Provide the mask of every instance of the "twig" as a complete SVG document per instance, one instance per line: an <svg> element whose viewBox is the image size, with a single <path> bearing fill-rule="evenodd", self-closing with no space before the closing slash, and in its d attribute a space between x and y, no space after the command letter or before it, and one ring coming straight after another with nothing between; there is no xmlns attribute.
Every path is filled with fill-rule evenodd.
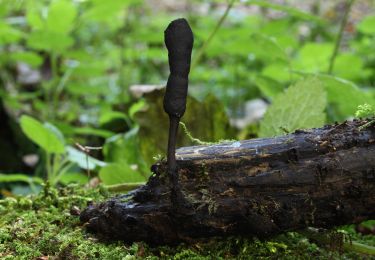
<svg viewBox="0 0 375 260"><path fill-rule="evenodd" d="M221 17L213 30L209 36L200 49L198 49L197 53L194 57L191 67L191 69L193 69L197 63L198 63L209 44L221 26L229 13L229 12L233 6L236 0L231 0L228 4L228 5L225 11Z"/></svg>
<svg viewBox="0 0 375 260"><path fill-rule="evenodd" d="M348 5L345 11L344 16L341 22L340 27L335 43L334 49L330 59L329 67L327 72L328 74L332 74L336 57L338 53L341 43L342 38L343 36L343 32L347 23L349 16L351 8L355 0L349 0L348 3Z"/></svg>
<svg viewBox="0 0 375 260"><path fill-rule="evenodd" d="M87 174L90 179L90 175L89 160L89 154L91 150L100 150L104 148L102 147L97 147L87 146L83 146L76 142L75 144L78 148L80 150L86 154L87 173Z"/></svg>

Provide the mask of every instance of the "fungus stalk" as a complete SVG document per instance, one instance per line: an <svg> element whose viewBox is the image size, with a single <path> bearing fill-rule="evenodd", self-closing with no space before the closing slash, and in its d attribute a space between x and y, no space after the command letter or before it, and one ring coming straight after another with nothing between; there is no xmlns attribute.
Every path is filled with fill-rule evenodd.
<svg viewBox="0 0 375 260"><path fill-rule="evenodd" d="M186 102L188 87L188 76L190 71L191 55L194 40L192 31L187 21L183 18L172 21L168 26L164 33L165 40L165 44L168 50L170 73L167 83L166 90L163 103L165 112L169 115L169 119L170 123L168 144L167 161L168 173L172 187L171 198L174 205L177 200L178 194L177 195L178 185L177 166L175 156L175 148L179 122L185 111L186 107Z"/></svg>

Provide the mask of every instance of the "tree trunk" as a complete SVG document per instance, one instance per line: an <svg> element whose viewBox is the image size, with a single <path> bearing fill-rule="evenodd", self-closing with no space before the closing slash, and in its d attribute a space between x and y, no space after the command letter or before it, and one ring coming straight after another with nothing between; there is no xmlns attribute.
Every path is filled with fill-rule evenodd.
<svg viewBox="0 0 375 260"><path fill-rule="evenodd" d="M154 174L145 185L126 195L121 195L99 204L93 204L81 213L81 219L90 230L112 239L120 239L128 242L145 241L154 244L174 243L212 236L245 235L268 236L287 231L300 229L309 226L328 228L333 226L358 222L375 217L375 128L371 126L362 130L357 129L367 121L357 120L310 130L298 130L294 133L279 137L230 142L207 146L184 147L177 150L178 176L178 193L171 204L171 187L166 171L166 162L161 162L151 167Z"/></svg>

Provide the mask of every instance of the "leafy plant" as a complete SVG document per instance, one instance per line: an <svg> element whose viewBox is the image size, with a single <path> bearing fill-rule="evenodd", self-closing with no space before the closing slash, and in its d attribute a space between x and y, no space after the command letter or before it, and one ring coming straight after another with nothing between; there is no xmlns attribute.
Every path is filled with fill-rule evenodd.
<svg viewBox="0 0 375 260"><path fill-rule="evenodd" d="M375 112L374 108L370 105L366 103L362 105L359 105L357 110L355 114L356 117L363 118L367 117L374 116Z"/></svg>
<svg viewBox="0 0 375 260"><path fill-rule="evenodd" d="M375 114L375 109L371 105L364 103L366 104L360 105L359 105L357 110L355 114L356 117L361 118L366 118L364 117L370 118L374 118ZM375 119L372 119L363 125L359 127L360 130L364 129L375 123Z"/></svg>
<svg viewBox="0 0 375 260"><path fill-rule="evenodd" d="M103 166L90 157L87 164L86 154L68 145L76 142L104 148L95 155L101 156L109 168L100 174L107 184L134 178L146 179L150 175L149 167L153 155L164 153L165 145L159 130L166 127L157 120L164 120L156 108L161 105L155 99L134 97L130 86L137 84L164 85L168 74L167 57L162 33L174 15L162 4L155 10L147 1L137 0L117 1L29 0L24 1L0 1L0 99L13 116L28 114L39 121L39 125L29 119L24 122L40 130L27 134L43 151L42 160L43 166L35 170L35 174L42 172L59 181L88 180L86 175L78 173L79 168L88 168L94 172ZM220 107L220 113L211 113L216 108L188 105L189 120L184 120L194 137L215 142L221 139L238 139L233 130L220 120L228 115L230 119L244 116L246 101L260 97L271 104L263 122L252 122L246 129L253 129L251 134L240 134L241 138L282 134L300 127L318 126L325 122L339 121L354 117L358 106L366 103L375 107L374 83L375 79L374 16L364 14L357 22L350 19L351 0L340 3L344 9L337 10L335 3L326 12L322 2L317 2L303 10L294 5L255 0L239 1L232 0L225 3L221 1L209 1L203 14L192 8L181 9L180 15L188 18L194 32L195 41L189 91L191 95L199 100L209 99ZM312 106L300 123L292 122L301 107L301 99L309 102L290 86L306 77L315 77L321 93L312 95L312 99L319 100L326 93L326 103ZM123 164L124 171L116 181L109 178L115 175ZM243 14L248 6L259 8L257 12ZM187 5L200 6L202 1L192 0ZM185 136L180 145L191 145ZM60 176L61 170L69 166L65 173ZM297 101L293 105L284 98ZM272 115L272 111L282 114L283 120L278 114Z"/></svg>
<svg viewBox="0 0 375 260"><path fill-rule="evenodd" d="M75 164L84 169L93 169L96 167L101 167L106 165L105 163L95 159L70 146L66 146L64 138L60 131L56 127L51 124L47 123L42 124L37 120L27 115L23 115L20 120L20 124L23 132L44 151L44 157L46 173L46 178L52 185L56 185L65 174L66 176Z"/></svg>
<svg viewBox="0 0 375 260"><path fill-rule="evenodd" d="M317 78L308 78L300 81L290 87L284 92L275 97L272 104L268 109L263 120L261 122L259 135L265 137L279 135L292 132L297 129L304 128L318 127L324 124L326 117L324 110L326 107L327 102L326 93L322 84Z"/></svg>

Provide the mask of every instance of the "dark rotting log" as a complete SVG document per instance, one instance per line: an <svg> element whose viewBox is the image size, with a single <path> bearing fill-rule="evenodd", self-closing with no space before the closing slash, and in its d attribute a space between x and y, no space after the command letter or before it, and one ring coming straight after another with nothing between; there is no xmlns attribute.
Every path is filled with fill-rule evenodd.
<svg viewBox="0 0 375 260"><path fill-rule="evenodd" d="M375 130L373 126L359 131L359 126L366 124L366 120L356 120L315 129L300 130L284 136L223 143L207 146L182 147L176 151L179 188L183 198L177 201L178 207L171 205L170 195L171 191L170 180L167 176L166 163L160 162L152 167L153 173L147 184L125 195L118 196L98 204L93 204L83 211L80 217L88 229L110 239L119 239L127 242L144 241L154 244L171 244L206 237L235 235L264 237L309 226L328 228L338 225L354 223L375 217Z"/></svg>

